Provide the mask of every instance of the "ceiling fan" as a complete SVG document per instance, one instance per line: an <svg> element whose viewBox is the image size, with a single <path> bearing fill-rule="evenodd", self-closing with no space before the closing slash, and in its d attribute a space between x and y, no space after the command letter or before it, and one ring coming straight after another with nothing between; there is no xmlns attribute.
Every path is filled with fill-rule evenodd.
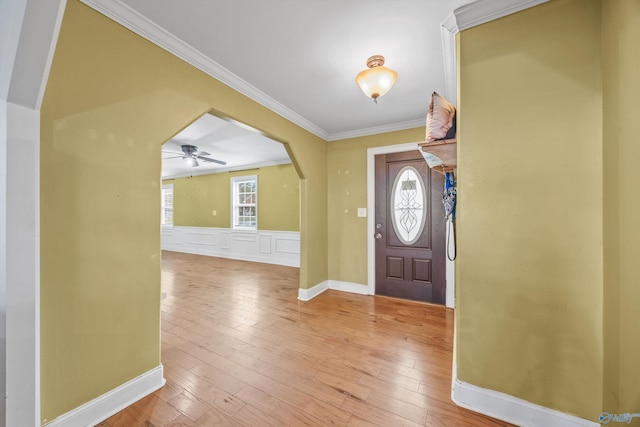
<svg viewBox="0 0 640 427"><path fill-rule="evenodd" d="M198 147L193 145L188 145L184 144L186 145L181 145L182 154L177 153L173 152L163 151L171 154L176 154L176 156L164 158L166 159L181 158L189 163L190 166L195 167L199 166L198 159L205 162L216 163L222 165L226 165L227 162L211 158L204 156L210 156L211 154L207 152L198 152Z"/></svg>

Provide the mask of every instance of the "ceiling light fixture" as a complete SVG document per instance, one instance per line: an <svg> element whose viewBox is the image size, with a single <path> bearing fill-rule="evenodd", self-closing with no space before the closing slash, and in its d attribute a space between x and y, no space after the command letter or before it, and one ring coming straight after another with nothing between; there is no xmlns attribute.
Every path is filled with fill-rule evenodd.
<svg viewBox="0 0 640 427"><path fill-rule="evenodd" d="M386 94L394 84L397 78L397 72L386 67L384 67L384 57L380 55L375 55L368 58L367 63L368 69L361 71L356 77L356 81L359 86L366 95L374 100L376 104L378 98Z"/></svg>

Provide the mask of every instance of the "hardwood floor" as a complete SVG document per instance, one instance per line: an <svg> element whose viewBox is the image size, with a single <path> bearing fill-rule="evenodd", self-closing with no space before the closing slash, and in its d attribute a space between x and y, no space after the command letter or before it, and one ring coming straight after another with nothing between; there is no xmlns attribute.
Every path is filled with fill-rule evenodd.
<svg viewBox="0 0 640 427"><path fill-rule="evenodd" d="M458 407L450 401L453 311L440 307L381 297L365 296L329 290L308 302L297 301L298 269L294 268L169 252L163 252L162 290L167 296L162 302L162 361L167 382L163 388L99 424L103 427L130 426L324 426L506 426L510 425Z"/></svg>

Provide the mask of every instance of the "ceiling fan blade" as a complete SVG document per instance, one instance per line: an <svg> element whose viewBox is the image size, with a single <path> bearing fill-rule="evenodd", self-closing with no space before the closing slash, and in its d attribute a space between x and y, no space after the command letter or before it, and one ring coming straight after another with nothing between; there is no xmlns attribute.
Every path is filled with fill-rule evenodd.
<svg viewBox="0 0 640 427"><path fill-rule="evenodd" d="M221 165L225 165L228 164L224 161L209 158L198 155L197 158L206 162L216 163Z"/></svg>
<svg viewBox="0 0 640 427"><path fill-rule="evenodd" d="M204 151L200 152L199 150L198 155L203 156L210 156L211 154L207 152Z"/></svg>
<svg viewBox="0 0 640 427"><path fill-rule="evenodd" d="M163 153L170 154L178 155L182 156L185 154L183 153L178 153L178 152L162 150Z"/></svg>
<svg viewBox="0 0 640 427"><path fill-rule="evenodd" d="M196 158L194 157L193 156L190 160L192 168L193 167L198 167L199 165L199 164Z"/></svg>
<svg viewBox="0 0 640 427"><path fill-rule="evenodd" d="M164 157L163 160L170 159L181 158L184 156L182 155L175 155L177 156L168 157ZM176 153L171 153L174 154Z"/></svg>

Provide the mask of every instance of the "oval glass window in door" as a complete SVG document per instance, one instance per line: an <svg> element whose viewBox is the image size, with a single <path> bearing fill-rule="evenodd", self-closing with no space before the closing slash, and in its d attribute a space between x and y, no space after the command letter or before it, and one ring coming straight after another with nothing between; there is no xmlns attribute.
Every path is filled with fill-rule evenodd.
<svg viewBox="0 0 640 427"><path fill-rule="evenodd" d="M406 166L396 176L393 186L390 200L391 204L390 208L393 227L398 238L406 245L410 245L416 242L423 230L426 220L426 197L425 186L421 176L415 168L411 166Z"/></svg>

